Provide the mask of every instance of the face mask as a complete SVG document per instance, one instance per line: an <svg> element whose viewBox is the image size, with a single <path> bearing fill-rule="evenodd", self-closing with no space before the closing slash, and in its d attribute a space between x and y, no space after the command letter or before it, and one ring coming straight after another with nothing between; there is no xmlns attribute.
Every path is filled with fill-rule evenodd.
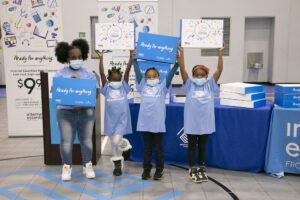
<svg viewBox="0 0 300 200"><path fill-rule="evenodd" d="M83 64L83 60L79 59L77 60L70 60L70 65L73 69L77 70L81 68Z"/></svg>
<svg viewBox="0 0 300 200"><path fill-rule="evenodd" d="M148 85L152 87L153 87L159 84L159 79L156 79L152 80L147 80L147 85Z"/></svg>
<svg viewBox="0 0 300 200"><path fill-rule="evenodd" d="M205 82L206 84L207 79L205 78L194 78L193 80L196 85L200 86L204 84Z"/></svg>
<svg viewBox="0 0 300 200"><path fill-rule="evenodd" d="M118 82L110 82L109 85L114 89L120 89L122 85L122 82L120 81Z"/></svg>

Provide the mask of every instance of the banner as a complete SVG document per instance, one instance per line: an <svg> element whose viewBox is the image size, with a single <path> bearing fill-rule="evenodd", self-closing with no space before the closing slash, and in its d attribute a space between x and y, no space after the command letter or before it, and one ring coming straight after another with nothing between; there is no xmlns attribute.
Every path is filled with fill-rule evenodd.
<svg viewBox="0 0 300 200"><path fill-rule="evenodd" d="M198 48L219 48L223 47L223 25L224 21L222 20L199 19L198 19L182 19L181 22L181 46L183 47Z"/></svg>
<svg viewBox="0 0 300 200"><path fill-rule="evenodd" d="M9 136L35 136L42 135L42 116L40 82L40 70L54 71L62 66L57 63L54 53L54 49L58 41L61 41L62 37L61 10L61 0L29 0L25 1L19 0L14 1L6 1L1 4L1 22L3 41L3 46L5 73L7 92L8 128Z"/></svg>
<svg viewBox="0 0 300 200"><path fill-rule="evenodd" d="M160 62L169 63L173 63L173 65L176 61L177 47L179 42L179 38L171 36L160 35L156 34L143 33L139 33L139 37L136 49L137 51L136 55L135 57L139 59L156 61Z"/></svg>
<svg viewBox="0 0 300 200"><path fill-rule="evenodd" d="M52 99L56 104L61 105L77 106L86 107L95 107L96 99L96 87L97 83L96 80L91 79L69 78L61 78L55 77L54 79L53 77Z"/></svg>
<svg viewBox="0 0 300 200"><path fill-rule="evenodd" d="M269 137L268 141L265 166L265 171L270 174L281 178L284 174L284 172L291 173L295 173L300 174L300 109L290 109L275 107L273 111L271 120Z"/></svg>
<svg viewBox="0 0 300 200"><path fill-rule="evenodd" d="M124 49L131 50L135 48L135 31L134 24L132 23L99 23L95 25L95 49L100 50L107 50L120 49L118 50Z"/></svg>

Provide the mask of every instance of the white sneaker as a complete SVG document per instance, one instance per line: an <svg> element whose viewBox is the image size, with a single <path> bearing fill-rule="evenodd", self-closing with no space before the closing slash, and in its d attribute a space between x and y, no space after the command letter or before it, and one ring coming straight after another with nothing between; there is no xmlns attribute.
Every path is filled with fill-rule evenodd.
<svg viewBox="0 0 300 200"><path fill-rule="evenodd" d="M71 179L71 177L72 169L70 165L64 164L62 169L62 173L61 178L63 181L70 181Z"/></svg>
<svg viewBox="0 0 300 200"><path fill-rule="evenodd" d="M95 175L95 171L94 173L92 162L88 162L84 168L83 166L83 173L86 177L87 178L92 179L96 177Z"/></svg>

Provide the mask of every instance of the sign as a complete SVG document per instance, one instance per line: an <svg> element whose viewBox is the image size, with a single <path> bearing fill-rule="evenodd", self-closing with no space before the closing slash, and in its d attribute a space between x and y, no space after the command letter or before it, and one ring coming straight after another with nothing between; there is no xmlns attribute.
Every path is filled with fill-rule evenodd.
<svg viewBox="0 0 300 200"><path fill-rule="evenodd" d="M127 50L125 49L130 49L130 50L135 48L134 44L135 42L135 32L134 23L97 23L99 24L95 24L95 49L100 50L105 50L122 49Z"/></svg>
<svg viewBox="0 0 300 200"><path fill-rule="evenodd" d="M181 22L181 46L183 47L198 48L219 48L223 47L223 26L224 21L222 20L200 19L182 19Z"/></svg>
<svg viewBox="0 0 300 200"><path fill-rule="evenodd" d="M40 71L55 71L62 66L56 61L54 49L55 49L57 42L62 41L61 0L50 0L48 1L40 0L20 1L6 1L0 5L0 13L3 42L3 51L5 74L7 93L8 127L8 136L43 136L42 115L41 95L40 84Z"/></svg>
<svg viewBox="0 0 300 200"><path fill-rule="evenodd" d="M96 80L92 79L69 78L61 78L55 77L54 79L53 77L52 99L55 103L59 105L80 106L95 107L96 99Z"/></svg>
<svg viewBox="0 0 300 200"><path fill-rule="evenodd" d="M282 177L284 174L284 172L300 174L300 109L290 109L275 107L273 111L270 127L270 131L267 148L265 167L266 172L277 177Z"/></svg>
<svg viewBox="0 0 300 200"><path fill-rule="evenodd" d="M146 60L168 63L175 63L176 61L176 56L179 39L179 38L171 36L160 35L156 34L143 33L139 33L139 37L136 50L137 48L136 58Z"/></svg>

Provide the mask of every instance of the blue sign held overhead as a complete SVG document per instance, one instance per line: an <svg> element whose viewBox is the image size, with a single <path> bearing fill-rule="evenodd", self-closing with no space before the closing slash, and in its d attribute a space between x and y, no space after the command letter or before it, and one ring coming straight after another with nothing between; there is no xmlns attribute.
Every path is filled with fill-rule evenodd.
<svg viewBox="0 0 300 200"><path fill-rule="evenodd" d="M179 42L179 38L177 37L169 36L154 34L140 32L139 34L137 46L136 48L137 52L135 58L146 60L161 62L168 63L173 63L173 65L176 61L176 59L177 47Z"/></svg>
<svg viewBox="0 0 300 200"><path fill-rule="evenodd" d="M56 77L54 78L53 79L52 98L55 103L59 105L79 106L88 107L95 107L96 101L96 80L92 79L69 78L60 78Z"/></svg>

